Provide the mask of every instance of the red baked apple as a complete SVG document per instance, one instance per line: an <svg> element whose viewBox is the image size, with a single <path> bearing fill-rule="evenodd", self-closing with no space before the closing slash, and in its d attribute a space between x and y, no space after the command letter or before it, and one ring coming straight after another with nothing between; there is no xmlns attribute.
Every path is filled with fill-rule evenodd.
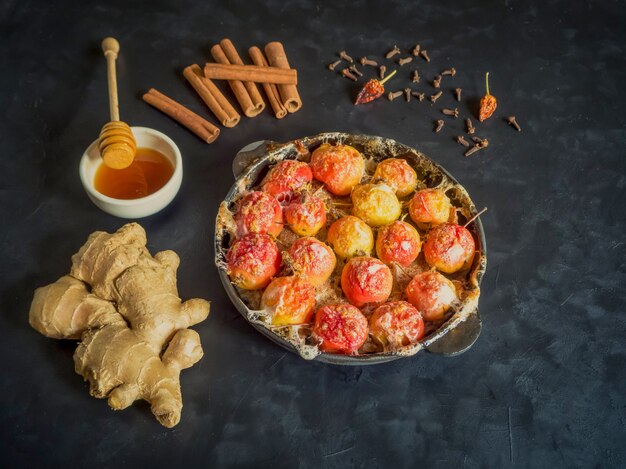
<svg viewBox="0 0 626 469"><path fill-rule="evenodd" d="M456 224L446 223L434 227L427 234L424 246L424 253L426 261L429 265L445 273L453 273L462 269L470 266L474 256L475 250L475 242L470 232L463 226Z"/></svg>
<svg viewBox="0 0 626 469"><path fill-rule="evenodd" d="M417 185L417 175L415 171L406 160L398 158L389 158L379 162L373 176L373 180L378 180L383 181L395 190L397 197L401 198L407 196L415 190Z"/></svg>
<svg viewBox="0 0 626 469"><path fill-rule="evenodd" d="M283 225L283 215L281 206L275 198L263 192L255 191L247 194L240 199L237 210L234 217L236 224L238 237L251 233L269 234L275 237L282 231Z"/></svg>
<svg viewBox="0 0 626 469"><path fill-rule="evenodd" d="M333 145L325 143L321 145L312 153L310 165L315 179L323 182L328 190L335 195L340 196L344 196L350 194L352 188L358 184L364 175L365 169L365 163L363 158L359 151L352 147L347 145Z"/></svg>
<svg viewBox="0 0 626 469"><path fill-rule="evenodd" d="M421 248L420 237L418 231L411 225L403 221L396 221L388 225L381 227L378 232L376 242L376 251L378 258L387 264L397 263L404 267L408 266L416 259L420 252Z"/></svg>
<svg viewBox="0 0 626 469"><path fill-rule="evenodd" d="M393 189L385 183L371 184L357 185L351 193L351 197L353 205L352 214L362 219L371 226L380 226L388 224L399 218L401 214L401 205Z"/></svg>
<svg viewBox="0 0 626 469"><path fill-rule="evenodd" d="M294 193L302 189L311 182L313 177L311 169L307 163L295 160L284 160L279 162L271 168L261 184L261 189L274 197L281 203L287 203L292 200Z"/></svg>
<svg viewBox="0 0 626 469"><path fill-rule="evenodd" d="M305 278L310 283L315 286L319 286L326 282L334 270L336 265L336 257L331 248L317 239L312 237L304 237L296 240L291 246L288 251L291 266L294 274Z"/></svg>
<svg viewBox="0 0 626 469"><path fill-rule="evenodd" d="M372 230L369 225L357 217L351 216L345 216L335 221L329 228L326 241L332 246L337 256L343 259L358 255L370 255L374 246L374 236Z"/></svg>
<svg viewBox="0 0 626 469"><path fill-rule="evenodd" d="M357 354L358 350L366 340L368 336L368 324L367 320L360 310L354 306L349 304L329 304L318 309L315 314L314 325L312 331L312 336L320 342L319 349L325 352L347 354Z"/></svg>
<svg viewBox="0 0 626 469"><path fill-rule="evenodd" d="M369 327L370 333L374 340L385 347L397 348L417 343L421 339L424 334L424 322L421 313L412 305L405 301L394 301L385 303L374 310L369 320Z"/></svg>
<svg viewBox="0 0 626 469"><path fill-rule="evenodd" d="M408 301L421 312L425 320L432 321L442 319L444 314L457 300L457 294L454 284L448 279L437 271L426 271L414 276L405 291Z"/></svg>
<svg viewBox="0 0 626 469"><path fill-rule="evenodd" d="M326 224L326 207L324 201L318 197L312 195L300 194L290 203L284 208L284 217L291 230L301 236L313 236L319 232Z"/></svg>
<svg viewBox="0 0 626 469"><path fill-rule="evenodd" d="M444 223L448 221L453 208L449 199L444 192L438 189L424 189L416 192L411 200L409 207L409 214L411 218L415 223L426 224L430 224L434 225Z"/></svg>
<svg viewBox="0 0 626 469"><path fill-rule="evenodd" d="M266 234L250 233L236 240L230 248L226 256L227 264L227 272L231 280L237 287L248 290L256 290L264 288L277 273L281 263L281 255L275 243L270 236Z"/></svg>
<svg viewBox="0 0 626 469"><path fill-rule="evenodd" d="M272 325L278 326L287 325L304 324L310 322L315 308L315 290L313 286L303 278L294 276L277 277L272 280L263 293L261 300L261 308L268 311L272 316Z"/></svg>
<svg viewBox="0 0 626 469"><path fill-rule="evenodd" d="M391 293L393 285L393 278L389 267L380 260L375 258L362 256L363 257L354 257L347 262L342 271L341 282L342 289L348 301L358 307L360 307L367 303L379 303L385 301Z"/></svg>

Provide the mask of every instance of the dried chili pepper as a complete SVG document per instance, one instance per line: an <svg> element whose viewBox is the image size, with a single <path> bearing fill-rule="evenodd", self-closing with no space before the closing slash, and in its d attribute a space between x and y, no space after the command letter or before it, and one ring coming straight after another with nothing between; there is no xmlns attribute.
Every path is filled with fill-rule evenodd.
<svg viewBox="0 0 626 469"><path fill-rule="evenodd" d="M369 80L364 86L357 96L355 101L355 105L360 104L364 104L372 101L380 97L384 94L384 83L392 77L396 73L395 69L394 71L381 81L374 79Z"/></svg>
<svg viewBox="0 0 626 469"><path fill-rule="evenodd" d="M492 116L497 106L497 102L495 97L489 93L489 86L488 81L489 71L486 74L486 94L480 101L479 117L479 121L482 122Z"/></svg>

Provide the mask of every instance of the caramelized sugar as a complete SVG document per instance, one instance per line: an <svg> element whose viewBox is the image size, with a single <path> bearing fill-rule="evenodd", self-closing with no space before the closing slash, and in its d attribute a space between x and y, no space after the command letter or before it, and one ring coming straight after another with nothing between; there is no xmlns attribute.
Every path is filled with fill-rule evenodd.
<svg viewBox="0 0 626 469"><path fill-rule="evenodd" d="M134 199L144 197L157 191L164 186L173 174L174 168L169 159L161 153L153 149L147 148L137 148L137 152L133 162L129 167L122 169L112 169L101 163L96 172L94 180L94 185L97 191L107 196L118 199Z"/></svg>

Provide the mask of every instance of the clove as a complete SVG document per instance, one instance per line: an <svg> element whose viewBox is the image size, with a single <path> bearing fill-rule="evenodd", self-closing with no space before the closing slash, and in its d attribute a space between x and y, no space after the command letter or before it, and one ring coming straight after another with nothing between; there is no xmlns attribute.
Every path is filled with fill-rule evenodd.
<svg viewBox="0 0 626 469"><path fill-rule="evenodd" d="M454 93L454 94L456 101L460 102L461 100L462 89L460 88L455 88Z"/></svg>
<svg viewBox="0 0 626 469"><path fill-rule="evenodd" d="M398 64L401 66L405 65L405 64L409 63L414 59L411 57L406 57L398 60Z"/></svg>
<svg viewBox="0 0 626 469"><path fill-rule="evenodd" d="M334 71L337 65L339 65L341 62L341 60L338 60L334 62L327 65L327 68L332 71Z"/></svg>
<svg viewBox="0 0 626 469"><path fill-rule="evenodd" d="M349 68L346 68L341 71L341 75L353 81L357 81L359 79L353 74L352 74Z"/></svg>
<svg viewBox="0 0 626 469"><path fill-rule="evenodd" d="M405 96L405 99L408 103L411 99L411 89L409 88L405 88L404 92Z"/></svg>
<svg viewBox="0 0 626 469"><path fill-rule="evenodd" d="M484 148L488 146L489 144L488 140L486 139L482 139L476 136L472 137L473 142L479 146L480 148Z"/></svg>
<svg viewBox="0 0 626 469"><path fill-rule="evenodd" d="M420 55L428 62L430 62L430 58L429 57L426 49L424 49L420 51Z"/></svg>
<svg viewBox="0 0 626 469"><path fill-rule="evenodd" d="M430 96L429 99L430 99L432 103L435 103L443 93L441 90L436 93Z"/></svg>
<svg viewBox="0 0 626 469"><path fill-rule="evenodd" d="M417 44L412 50L411 52L413 56L417 57L420 53L420 44Z"/></svg>
<svg viewBox="0 0 626 469"><path fill-rule="evenodd" d="M422 102L425 98L425 94L424 93L420 93L416 91L412 91L411 94L418 99L418 101Z"/></svg>
<svg viewBox="0 0 626 469"><path fill-rule="evenodd" d="M521 128L517 122L515 116L510 116L506 118L507 123L514 127L518 132L521 132Z"/></svg>
<svg viewBox="0 0 626 469"><path fill-rule="evenodd" d="M393 92L389 92L387 96L389 101L393 101L396 98L401 96L404 92L400 90L400 91Z"/></svg>
<svg viewBox="0 0 626 469"><path fill-rule="evenodd" d="M354 61L345 51L341 51L340 53L339 51L339 57L344 60L352 64Z"/></svg>
<svg viewBox="0 0 626 469"><path fill-rule="evenodd" d="M436 126L434 130L436 133L440 132L441 130L444 126L444 121L442 120L437 120L436 122Z"/></svg>
<svg viewBox="0 0 626 469"><path fill-rule="evenodd" d="M379 68L379 78L380 80L384 79L386 70L386 66L382 65Z"/></svg>
<svg viewBox="0 0 626 469"><path fill-rule="evenodd" d="M456 71L454 67L451 68L443 71L442 70L441 75L444 76L448 75L450 76L454 76L456 75Z"/></svg>
<svg viewBox="0 0 626 469"><path fill-rule="evenodd" d="M478 151L488 146L488 142L487 139L478 139L479 141L471 148L466 152L465 152L464 156L469 156ZM476 141L477 137L474 137L473 140Z"/></svg>
<svg viewBox="0 0 626 469"><path fill-rule="evenodd" d="M462 136L457 136L456 138L456 142L466 147L470 147L470 143Z"/></svg>
<svg viewBox="0 0 626 469"><path fill-rule="evenodd" d="M458 108L452 109L444 108L443 110L442 108L442 113L447 116L452 116L450 117L458 118L459 114L459 112Z"/></svg>
<svg viewBox="0 0 626 469"><path fill-rule="evenodd" d="M363 77L363 73L358 70L355 64L353 64L348 67L348 68L351 72L359 77Z"/></svg>
<svg viewBox="0 0 626 469"><path fill-rule="evenodd" d="M378 65L376 61L368 59L365 55L365 57L360 58L359 63L360 61L361 65L365 65L374 66L374 67Z"/></svg>
<svg viewBox="0 0 626 469"><path fill-rule="evenodd" d="M467 126L466 132L471 135L475 133L475 129L473 126L471 119L468 117L465 122L466 122L466 128Z"/></svg>
<svg viewBox="0 0 626 469"><path fill-rule="evenodd" d="M418 70L414 70L412 74L412 82L415 83L419 83L420 81L420 76Z"/></svg>
<svg viewBox="0 0 626 469"><path fill-rule="evenodd" d="M481 150L481 147L477 145L474 145L473 147L468 150L464 153L464 156L469 156L478 151Z"/></svg>
<svg viewBox="0 0 626 469"><path fill-rule="evenodd" d="M436 88L440 88L441 80L442 80L442 76L440 75L438 75L434 78L433 83L433 87Z"/></svg>
<svg viewBox="0 0 626 469"><path fill-rule="evenodd" d="M398 54L401 52L397 45L394 45L394 46L385 56L386 59L389 59Z"/></svg>

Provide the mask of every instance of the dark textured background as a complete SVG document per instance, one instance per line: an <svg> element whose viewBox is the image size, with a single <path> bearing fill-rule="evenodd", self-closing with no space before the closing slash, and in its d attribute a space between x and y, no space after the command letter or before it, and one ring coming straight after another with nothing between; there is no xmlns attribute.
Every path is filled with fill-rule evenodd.
<svg viewBox="0 0 626 469"><path fill-rule="evenodd" d="M468 1L458 2L328 2L211 2L113 1L98 3L4 0L0 8L0 108L4 117L0 129L1 303L0 448L3 465L108 466L156 464L264 467L625 467L625 404L625 190L626 182L624 104L626 17L623 2ZM478 343L465 354L452 359L426 354L375 367L345 368L306 362L271 343L252 329L229 303L213 264L212 233L218 203L231 185L230 160L240 147L258 139L286 140L331 130L377 134L414 146L450 170L467 188L477 205L490 207L483 219L490 253L480 304L484 328ZM185 175L180 195L167 210L143 221L152 251L171 248L180 254L179 284L182 297L200 296L213 300L210 318L198 327L206 354L201 363L182 373L184 406L182 422L172 431L159 426L144 403L114 414L103 400L89 398L86 385L73 371L72 344L43 338L28 326L27 315L33 290L68 272L72 255L92 230L116 230L124 222L101 212L84 195L77 172L80 155L107 120L105 64L98 45L105 35L116 35L122 45L118 74L122 118L133 124L157 128L172 137L183 151ZM155 87L207 116L207 111L180 75L184 65L204 62L211 44L227 36L241 49L275 40L283 41L293 66L299 71L303 110L279 122L267 113L224 132L210 147L138 99L147 88ZM436 104L383 100L362 108L351 105L356 86L324 68L338 50L379 57L393 45L410 48L418 41L429 50L432 63L418 62L423 76L431 79L438 70L454 65L460 74L443 83L464 88L463 115L483 93L483 73L489 69L499 111L477 132L490 139L490 148L469 159L451 138L461 132L462 122L450 120L439 135L431 131L440 107L454 104L448 93ZM515 114L525 130L519 135L501 120ZM408 70L388 85L403 89Z"/></svg>

